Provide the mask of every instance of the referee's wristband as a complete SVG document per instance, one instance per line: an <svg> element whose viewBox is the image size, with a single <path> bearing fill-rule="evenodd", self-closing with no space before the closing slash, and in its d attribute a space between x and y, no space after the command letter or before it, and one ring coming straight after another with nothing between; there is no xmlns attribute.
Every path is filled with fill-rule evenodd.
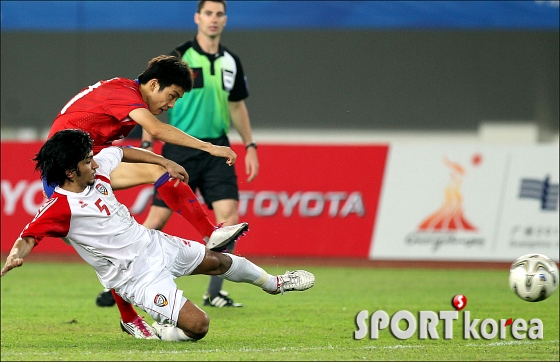
<svg viewBox="0 0 560 362"><path fill-rule="evenodd" d="M251 143L246 145L245 146L246 150L251 147L255 148L256 150L257 148L257 144L254 142Z"/></svg>

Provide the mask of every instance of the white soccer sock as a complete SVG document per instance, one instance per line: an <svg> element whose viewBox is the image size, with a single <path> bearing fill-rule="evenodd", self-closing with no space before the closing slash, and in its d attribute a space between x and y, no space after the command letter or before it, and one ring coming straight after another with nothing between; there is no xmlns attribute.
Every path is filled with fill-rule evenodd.
<svg viewBox="0 0 560 362"><path fill-rule="evenodd" d="M170 325L165 327L161 336L161 339L165 341L183 341L192 340L192 338L188 337L184 332L184 331L179 328L175 326Z"/></svg>
<svg viewBox="0 0 560 362"><path fill-rule="evenodd" d="M267 291L275 291L277 288L277 281L276 277L271 275L255 264L244 258L232 254L224 253L224 254L229 256L232 260L232 264L229 270L225 273L218 276L230 281L249 283L258 286Z"/></svg>

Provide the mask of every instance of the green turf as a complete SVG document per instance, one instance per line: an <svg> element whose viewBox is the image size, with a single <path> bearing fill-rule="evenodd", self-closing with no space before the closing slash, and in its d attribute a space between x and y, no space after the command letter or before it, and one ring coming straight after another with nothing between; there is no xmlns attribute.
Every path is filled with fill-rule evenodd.
<svg viewBox="0 0 560 362"><path fill-rule="evenodd" d="M316 276L316 286L306 292L272 296L251 285L226 282L224 287L245 307L236 309L206 309L211 319L210 331L204 339L195 343L176 343L153 340L137 340L119 330L117 307L97 308L93 300L101 288L92 268L85 264L56 264L28 262L23 267L13 270L1 279L1 360L8 360L528 360L559 360L559 295L558 290L550 299L537 303L524 302L511 293L507 284L507 271L470 270L378 269L308 267ZM508 332L506 340L463 340L462 335L462 311L454 326L454 340L443 340L443 321L438 326L439 340L419 340L416 333L410 340L398 340L387 330L381 331L379 340L370 339L354 340L355 316L360 310L386 310L390 315L399 310L408 310L415 314L421 310L452 310L450 303L452 296L459 293L467 296L471 317L480 319L541 318L544 324L544 339L516 341ZM209 279L205 275L179 278L177 283L198 305ZM287 268L281 266L264 266L271 274L283 273ZM406 322L401 322L401 328L406 329Z"/></svg>

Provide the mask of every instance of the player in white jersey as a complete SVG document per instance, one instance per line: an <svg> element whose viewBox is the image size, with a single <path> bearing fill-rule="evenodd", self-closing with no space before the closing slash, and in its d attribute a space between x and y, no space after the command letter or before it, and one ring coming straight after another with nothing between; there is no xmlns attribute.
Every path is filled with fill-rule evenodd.
<svg viewBox="0 0 560 362"><path fill-rule="evenodd" d="M183 291L177 288L174 279L181 276L198 274L217 275L227 280L253 284L272 294L306 290L314 285L314 275L306 271L298 270L277 276L272 276L247 259L230 254L211 251L198 242L171 236L159 231L147 229L136 222L125 206L118 202L111 187L110 174L122 161L161 164L163 157L135 148L108 147L93 157L91 137L85 131L68 129L56 133L43 146L35 158L37 168L49 185L56 186L54 194L39 210L36 216L24 229L14 244L0 275L4 276L8 271L23 264L23 259L45 236L60 237L73 246L82 258L95 269L101 284L106 288L112 288L125 300L141 308L155 319L153 326L158 337L164 340L198 340L206 335L209 325L209 319L205 312L183 296Z"/></svg>

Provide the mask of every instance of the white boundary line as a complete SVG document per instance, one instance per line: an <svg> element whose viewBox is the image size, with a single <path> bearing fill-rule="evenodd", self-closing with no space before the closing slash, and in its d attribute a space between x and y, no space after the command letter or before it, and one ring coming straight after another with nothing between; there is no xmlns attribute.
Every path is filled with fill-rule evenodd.
<svg viewBox="0 0 560 362"><path fill-rule="evenodd" d="M216 353L230 353L234 352L243 353L250 353L267 352L271 353L278 352L301 352L310 351L333 350L339 350L344 351L349 350L354 351L380 349L405 349L414 348L423 349L433 347L437 348L441 345L404 345L382 346L375 346L371 345L356 347L340 347L330 345L322 347L298 347L266 348L239 348L235 350L225 349L191 350L188 349L167 351L165 350L154 350L148 351L134 350L120 351L119 355L128 354L144 354L173 355L193 353L199 354L203 353L207 354ZM497 347L515 345L530 345L560 343L558 339L555 340L509 341L486 343L471 343L464 345L458 345L457 348L466 347ZM56 353L25 353L25 355L42 356L57 355ZM13 354L7 353L3 353L4 357L22 355L24 353ZM98 354L97 352L85 351L81 354L88 355L94 355Z"/></svg>
<svg viewBox="0 0 560 362"><path fill-rule="evenodd" d="M527 340L517 340L513 341L506 341L494 342L486 344L476 344L474 343L465 345L468 347L493 347L498 346L519 345L531 345L535 344L554 343L559 343L560 341L558 340L543 341Z"/></svg>

